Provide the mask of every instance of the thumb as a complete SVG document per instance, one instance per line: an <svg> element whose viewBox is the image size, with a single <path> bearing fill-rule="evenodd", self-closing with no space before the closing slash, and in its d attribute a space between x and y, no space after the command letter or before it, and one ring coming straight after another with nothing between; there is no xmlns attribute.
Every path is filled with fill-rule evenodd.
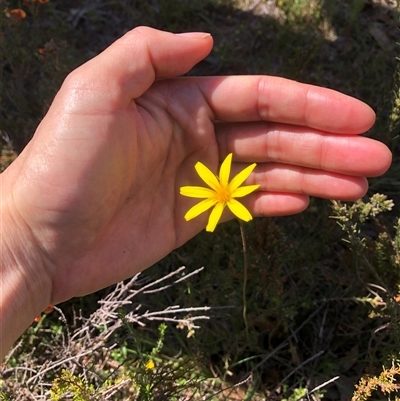
<svg viewBox="0 0 400 401"><path fill-rule="evenodd" d="M171 78L186 73L197 63L207 56L212 49L213 41L210 34L197 32L178 34L162 31L147 27L139 27L130 31L97 56L77 69L68 76L64 84L69 87L69 84L82 95L82 88L86 93L87 89L97 98L98 104L102 104L105 109L124 107L133 99L143 94L152 84L156 78ZM80 107L86 105L81 103Z"/></svg>

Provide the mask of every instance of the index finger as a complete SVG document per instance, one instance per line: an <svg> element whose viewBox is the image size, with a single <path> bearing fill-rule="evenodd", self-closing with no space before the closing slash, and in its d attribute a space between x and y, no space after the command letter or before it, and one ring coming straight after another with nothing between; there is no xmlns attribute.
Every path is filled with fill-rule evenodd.
<svg viewBox="0 0 400 401"><path fill-rule="evenodd" d="M230 76L225 77L197 78L199 87L214 113L215 119L228 122L251 121L271 121L310 127L327 132L339 134L357 134L367 131L375 123L375 113L368 105L356 99L333 90L302 83L278 77L264 76Z"/></svg>

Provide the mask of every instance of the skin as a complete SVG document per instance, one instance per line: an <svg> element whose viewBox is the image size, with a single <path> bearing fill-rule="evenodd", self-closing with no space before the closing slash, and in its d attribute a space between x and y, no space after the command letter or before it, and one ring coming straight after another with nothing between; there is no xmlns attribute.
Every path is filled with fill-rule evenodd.
<svg viewBox="0 0 400 401"><path fill-rule="evenodd" d="M358 136L373 125L375 116L371 108L362 102L334 91L279 78L266 76L194 77L176 78L188 71L211 51L213 42L210 35L202 33L176 35L140 26L128 33L95 58L73 71L66 79L31 141L17 159L1 176L1 248L2 252L0 306L1 358L38 313L49 305L87 294L131 276L157 261L204 229L208 213L187 223L183 217L187 210L199 200L179 196L179 188L184 185L203 185L193 167L198 160L216 172L220 161L233 152L232 176L250 163L259 163L244 185L261 184L260 190L241 200L254 216L275 216L299 213L307 207L309 196L351 200L361 198L367 191L367 177L383 174L390 167L391 155L386 146L374 140ZM233 217L227 212L223 220Z"/></svg>

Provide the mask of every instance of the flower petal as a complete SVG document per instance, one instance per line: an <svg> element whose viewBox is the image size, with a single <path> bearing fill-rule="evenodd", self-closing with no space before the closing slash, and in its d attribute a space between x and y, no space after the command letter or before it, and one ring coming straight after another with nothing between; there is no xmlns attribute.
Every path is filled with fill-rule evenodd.
<svg viewBox="0 0 400 401"><path fill-rule="evenodd" d="M206 184L216 191L220 188L220 184L217 177L215 175L210 169L200 162L196 162L195 168L198 174Z"/></svg>
<svg viewBox="0 0 400 401"><path fill-rule="evenodd" d="M214 199L206 199L191 207L185 215L184 217L186 221L188 221L196 217L210 208L215 205L218 201Z"/></svg>
<svg viewBox="0 0 400 401"><path fill-rule="evenodd" d="M224 187L227 187L229 180L230 173L232 160L232 153L231 153L229 154L228 154L224 161L222 163L220 168L219 177L220 185Z"/></svg>
<svg viewBox="0 0 400 401"><path fill-rule="evenodd" d="M184 196L195 198L211 198L215 196L215 192L212 190L208 188L201 187L195 186L184 186L180 188L180 194Z"/></svg>
<svg viewBox="0 0 400 401"><path fill-rule="evenodd" d="M215 206L210 215L208 223L205 231L212 232L215 230L217 224L220 219L225 206L225 203L221 202L218 202Z"/></svg>
<svg viewBox="0 0 400 401"><path fill-rule="evenodd" d="M249 176L256 166L256 163L253 163L253 164L247 167L236 175L229 184L229 188L231 192L234 192Z"/></svg>
<svg viewBox="0 0 400 401"><path fill-rule="evenodd" d="M258 184L255 185L245 186L237 188L231 195L232 198L241 197L243 197L258 189L261 186Z"/></svg>
<svg viewBox="0 0 400 401"><path fill-rule="evenodd" d="M239 218L247 222L251 220L252 220L252 216L245 206L244 206L239 202L234 199L232 199L227 203L229 210L230 208L231 212Z"/></svg>

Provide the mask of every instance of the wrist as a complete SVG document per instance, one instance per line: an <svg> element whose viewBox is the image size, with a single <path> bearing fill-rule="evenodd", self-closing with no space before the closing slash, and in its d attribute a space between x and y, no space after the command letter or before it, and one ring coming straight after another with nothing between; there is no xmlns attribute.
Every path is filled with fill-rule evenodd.
<svg viewBox="0 0 400 401"><path fill-rule="evenodd" d="M12 213L2 187L0 189L1 195L0 218L0 248L1 254L0 277L0 361L4 358L10 347L29 326L35 317L39 314L49 305L51 296L51 281L46 273L37 248L28 228L22 220L16 213Z"/></svg>

